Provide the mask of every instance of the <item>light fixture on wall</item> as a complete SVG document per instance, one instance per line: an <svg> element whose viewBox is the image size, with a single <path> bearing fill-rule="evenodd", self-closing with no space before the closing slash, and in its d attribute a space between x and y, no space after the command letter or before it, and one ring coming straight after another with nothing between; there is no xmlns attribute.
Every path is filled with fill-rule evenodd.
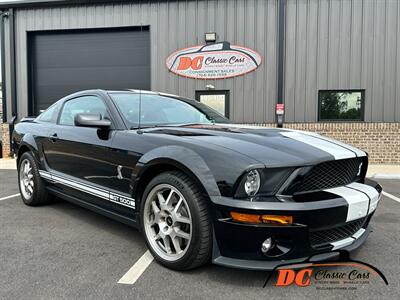
<svg viewBox="0 0 400 300"><path fill-rule="evenodd" d="M211 84L208 84L205 86L207 90L214 90L215 88L215 86Z"/></svg>
<svg viewBox="0 0 400 300"><path fill-rule="evenodd" d="M216 32L208 32L210 33L205 33L205 40L207 43L211 43L216 42L216 37L217 39Z"/></svg>

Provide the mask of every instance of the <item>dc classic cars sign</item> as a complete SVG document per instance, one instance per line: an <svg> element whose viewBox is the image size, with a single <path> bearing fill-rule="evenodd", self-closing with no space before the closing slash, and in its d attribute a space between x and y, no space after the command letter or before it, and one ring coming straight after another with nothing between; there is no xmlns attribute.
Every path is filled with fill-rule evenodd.
<svg viewBox="0 0 400 300"><path fill-rule="evenodd" d="M191 78L202 79L220 79L233 77L242 75L253 71L260 66L262 59L259 53L251 49L240 46L232 45L228 42L217 43L195 46L179 50L170 55L166 61L167 68L172 72L178 75Z"/></svg>

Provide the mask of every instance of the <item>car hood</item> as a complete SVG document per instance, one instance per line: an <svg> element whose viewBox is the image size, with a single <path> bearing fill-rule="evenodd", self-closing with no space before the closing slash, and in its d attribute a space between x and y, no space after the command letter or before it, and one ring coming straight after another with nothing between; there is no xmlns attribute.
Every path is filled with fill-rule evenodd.
<svg viewBox="0 0 400 300"><path fill-rule="evenodd" d="M186 125L170 127L164 127L147 130L145 131L149 132L176 136L188 142L199 143L203 145L211 144L228 149L249 157L269 167L296 166L301 166L310 165L325 161L352 158L359 156L366 156L365 152L351 146L329 138L310 132L277 128L272 128L231 124L212 124L208 125Z"/></svg>

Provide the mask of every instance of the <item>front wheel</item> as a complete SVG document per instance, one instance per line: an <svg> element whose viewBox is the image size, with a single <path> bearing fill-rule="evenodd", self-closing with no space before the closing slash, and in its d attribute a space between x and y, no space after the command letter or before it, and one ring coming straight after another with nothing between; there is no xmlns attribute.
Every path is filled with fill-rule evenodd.
<svg viewBox="0 0 400 300"><path fill-rule="evenodd" d="M188 270L202 265L206 263L210 260L212 247L212 232L211 221L206 202L207 200L193 181L187 176L180 172L167 172L159 175L152 180L148 185L145 190L141 204L141 223L143 231L145 235L147 245L156 260L167 267L178 270Z"/></svg>

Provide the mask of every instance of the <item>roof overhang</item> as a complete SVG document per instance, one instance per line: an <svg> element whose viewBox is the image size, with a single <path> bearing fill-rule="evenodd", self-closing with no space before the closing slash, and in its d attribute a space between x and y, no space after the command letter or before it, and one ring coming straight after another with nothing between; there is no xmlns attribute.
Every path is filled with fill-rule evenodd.
<svg viewBox="0 0 400 300"><path fill-rule="evenodd" d="M132 2L136 2L138 1L126 0L119 0L115 1L109 0L68 0L70 1L64 0L15 0L13 1L8 1L0 2L0 9L19 8L37 7L63 5L71 5L84 4L109 3L115 3Z"/></svg>

